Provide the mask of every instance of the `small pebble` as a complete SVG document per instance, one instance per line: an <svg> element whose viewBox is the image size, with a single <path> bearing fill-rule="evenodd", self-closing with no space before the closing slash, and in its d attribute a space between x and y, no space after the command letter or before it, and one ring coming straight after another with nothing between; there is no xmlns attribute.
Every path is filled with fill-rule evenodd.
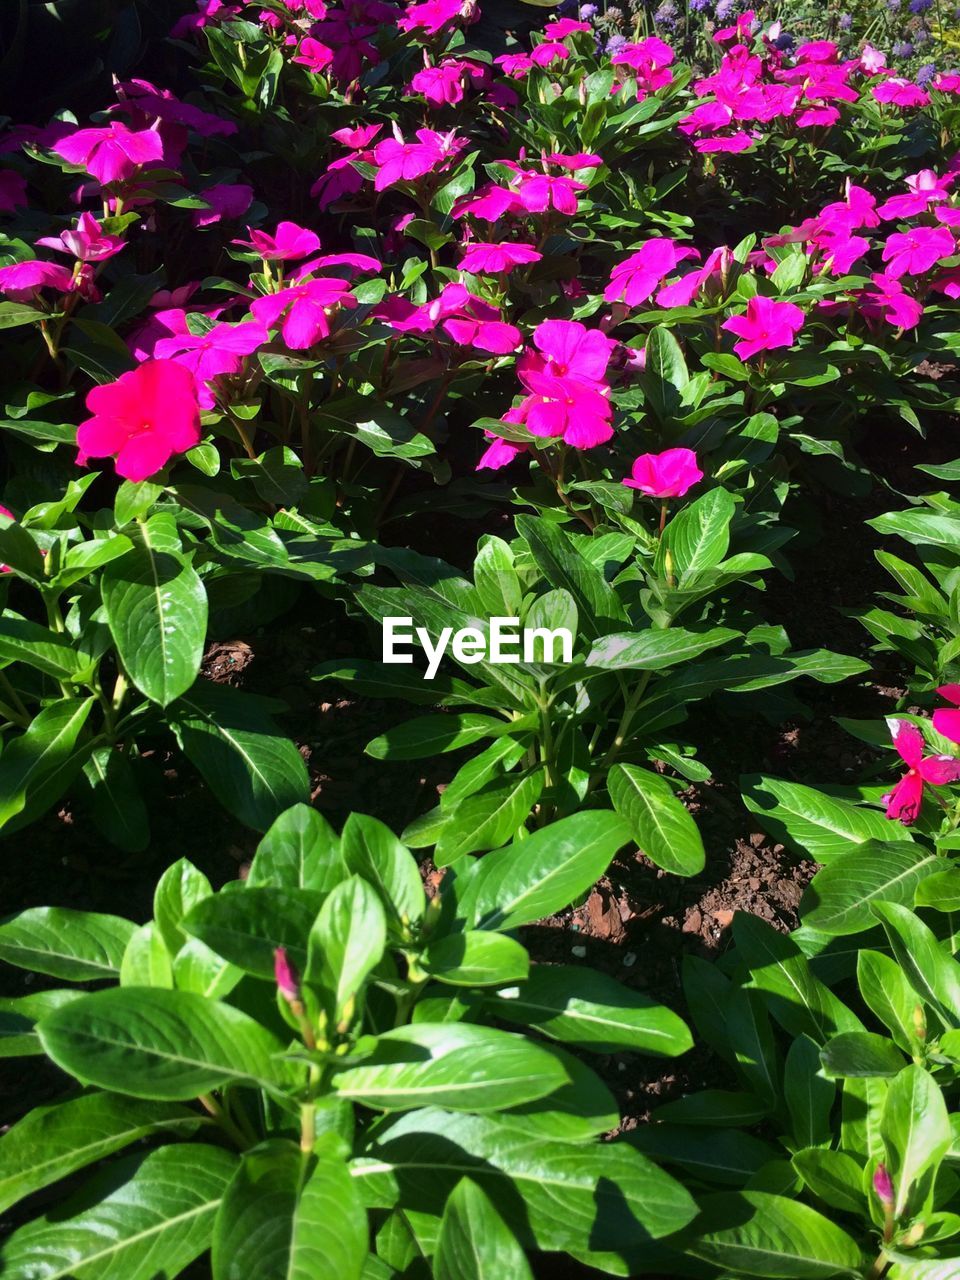
<svg viewBox="0 0 960 1280"><path fill-rule="evenodd" d="M575 957L583 959L587 953L586 947L582 945L578 945L571 948L572 953Z"/></svg>
<svg viewBox="0 0 960 1280"><path fill-rule="evenodd" d="M636 963L637 957L635 953L631 951L624 954L622 961L622 965L625 967L631 967Z"/></svg>

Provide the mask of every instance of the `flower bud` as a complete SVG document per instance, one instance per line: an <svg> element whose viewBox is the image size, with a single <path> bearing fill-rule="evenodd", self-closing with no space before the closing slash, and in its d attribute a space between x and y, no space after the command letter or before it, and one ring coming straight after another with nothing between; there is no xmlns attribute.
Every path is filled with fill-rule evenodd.
<svg viewBox="0 0 960 1280"><path fill-rule="evenodd" d="M278 991L291 1006L300 1002L300 990L296 973L287 956L285 948L279 947L274 950L274 972Z"/></svg>
<svg viewBox="0 0 960 1280"><path fill-rule="evenodd" d="M873 1189L880 1202L887 1208L892 1207L894 1200L894 1190L892 1181L885 1165L881 1162L876 1168L873 1179Z"/></svg>

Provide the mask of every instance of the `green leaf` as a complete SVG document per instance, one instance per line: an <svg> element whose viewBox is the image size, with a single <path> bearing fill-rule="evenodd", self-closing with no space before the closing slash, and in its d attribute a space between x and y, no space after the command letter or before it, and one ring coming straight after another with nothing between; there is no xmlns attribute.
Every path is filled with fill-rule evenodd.
<svg viewBox="0 0 960 1280"><path fill-rule="evenodd" d="M140 524L140 538L127 553L106 565L101 576L101 592L108 625L127 674L140 691L164 708L190 688L199 673L206 633L207 603L205 588L193 567L183 559L173 517L163 512Z"/></svg>
<svg viewBox="0 0 960 1280"><path fill-rule="evenodd" d="M507 774L490 782L463 800L450 811L437 844L433 860L438 867L446 866L465 854L498 848L517 833L524 825L543 790L544 782L543 770L538 769L528 774Z"/></svg>
<svg viewBox="0 0 960 1280"><path fill-rule="evenodd" d="M0 926L0 960L13 965L67 981L83 981L118 978L123 955L136 927L133 923L119 917L64 908L30 908L6 919Z"/></svg>
<svg viewBox="0 0 960 1280"><path fill-rule="evenodd" d="M66 698L47 706L36 715L25 732L7 745L0 757L0 827L10 833L39 816L62 795L83 764L83 755L74 750L95 701L89 697L84 699Z"/></svg>
<svg viewBox="0 0 960 1280"><path fill-rule="evenodd" d="M538 965L519 987L503 990L488 998L487 1005L498 1019L528 1026L553 1039L598 1053L615 1053L627 1050L669 1056L684 1054L693 1044L687 1025L674 1013L642 993L634 991L598 971L577 966Z"/></svg>
<svg viewBox="0 0 960 1280"><path fill-rule="evenodd" d="M589 811L567 817L483 858L472 869L460 897L460 912L469 922L483 929L509 930L548 916L571 903L604 873L618 850L629 840L629 830L621 817L611 812Z"/></svg>
<svg viewBox="0 0 960 1280"><path fill-rule="evenodd" d="M285 809L308 798L309 777L302 757L291 739L278 733L264 700L223 685L199 685L177 702L173 712L184 752L201 773L218 799L235 817L256 830L266 830Z"/></svg>
<svg viewBox="0 0 960 1280"><path fill-rule="evenodd" d="M153 902L154 919L165 945L171 956L175 956L188 938L182 926L184 918L197 903L211 896L213 891L209 879L186 858L182 858L167 868L156 887Z"/></svg>
<svg viewBox="0 0 960 1280"><path fill-rule="evenodd" d="M865 1262L854 1239L819 1212L795 1200L758 1191L745 1191L737 1193L720 1193L701 1200L701 1214L691 1228L692 1238L685 1240L684 1251L730 1274L761 1277L767 1280L834 1280L838 1277L860 1276Z"/></svg>
<svg viewBox="0 0 960 1280"><path fill-rule="evenodd" d="M434 1280L533 1280L533 1276L521 1246L487 1195L477 1183L465 1177L456 1186L445 1204L433 1267Z"/></svg>
<svg viewBox="0 0 960 1280"><path fill-rule="evenodd" d="M530 965L529 956L521 943L508 936L482 931L468 931L461 933L454 933L430 943L417 959L419 967L438 981L446 984L468 986L494 986L523 980L528 976Z"/></svg>
<svg viewBox="0 0 960 1280"><path fill-rule="evenodd" d="M680 1184L623 1141L590 1145L557 1141L538 1132L524 1133L507 1117L459 1115L429 1107L379 1127L352 1169L368 1205L392 1206L402 1186L403 1202L433 1208L467 1174L483 1188L525 1247L549 1251L628 1250L683 1228L697 1212L692 1199Z"/></svg>
<svg viewBox="0 0 960 1280"><path fill-rule="evenodd" d="M902 824L887 819L875 810L863 809L829 796L813 788L761 775L743 778L744 800L748 808L762 819L765 831L777 840L781 840L803 856L825 863L870 840L877 840L886 843L903 843L906 834Z"/></svg>
<svg viewBox="0 0 960 1280"><path fill-rule="evenodd" d="M907 907L891 903L874 903L873 912L882 922L895 959L902 969L913 990L926 1002L935 1008L948 1027L960 1027L960 965L950 956L932 931Z"/></svg>
<svg viewBox="0 0 960 1280"><path fill-rule="evenodd" d="M297 804L288 809L277 818L262 838L250 866L247 881L248 885L263 885L279 888L303 888L325 893L346 877L347 870L340 852L340 839L324 816L305 804Z"/></svg>
<svg viewBox="0 0 960 1280"><path fill-rule="evenodd" d="M360 1280L368 1250L367 1216L343 1158L338 1151L339 1140L331 1133L320 1135L307 1165L297 1144L276 1138L246 1152L225 1194L215 1222L212 1245L212 1280L315 1280L322 1275L341 1280Z"/></svg>
<svg viewBox="0 0 960 1280"><path fill-rule="evenodd" d="M709 1129L677 1124L649 1124L631 1131L628 1142L662 1164L673 1165L700 1181L741 1187L779 1154L775 1148L750 1134L724 1129Z"/></svg>
<svg viewBox="0 0 960 1280"><path fill-rule="evenodd" d="M124 954L120 972L120 985L124 987L155 987L172 988L174 984L170 955L157 928L151 921L135 930Z"/></svg>
<svg viewBox="0 0 960 1280"><path fill-rule="evenodd" d="M197 1114L181 1107L137 1100L113 1094L96 1092L32 1110L0 1138L0 1213L27 1196L148 1136L159 1134L182 1137L196 1130L202 1122Z"/></svg>
<svg viewBox="0 0 960 1280"><path fill-rule="evenodd" d="M258 887L246 887L240 891L209 896L198 902L182 921L184 930L231 964L262 979L274 981L274 951L282 946L297 971L303 973L307 964L307 941L320 905L320 896L312 891Z"/></svg>
<svg viewBox="0 0 960 1280"><path fill-rule="evenodd" d="M655 325L648 333L645 344L645 363L641 380L647 402L661 424L667 424L681 408L681 393L689 380L689 375L681 348L670 329L663 325Z"/></svg>
<svg viewBox="0 0 960 1280"><path fill-rule="evenodd" d="M659 573L666 574L666 552L669 551L673 562L673 573L681 586L722 562L729 548L731 523L736 510L736 503L731 493L721 488L713 488L684 508L669 521L657 550L656 566Z"/></svg>
<svg viewBox="0 0 960 1280"><path fill-rule="evenodd" d="M729 628L713 628L704 632L687 631L680 628L617 633L602 637L595 642L585 661L586 667L595 667L605 670L660 670L680 662L691 659L736 637L739 633Z"/></svg>
<svg viewBox="0 0 960 1280"><path fill-rule="evenodd" d="M368 1106L390 1110L403 1110L431 1104L469 1112L495 1111L543 1098L563 1086L570 1079L561 1061L546 1049L511 1033L467 1023L419 1023L398 1028L377 1037L376 1047L363 1065L344 1069L334 1076L333 1083L339 1096Z"/></svg>
<svg viewBox="0 0 960 1280"><path fill-rule="evenodd" d="M818 872L805 891L800 908L804 925L834 936L854 934L871 928L875 921L871 908L876 900L912 905L917 887L924 878L942 869L943 859L917 843L904 842L892 843L867 840Z"/></svg>
<svg viewBox="0 0 960 1280"><path fill-rule="evenodd" d="M231 1084L249 1084L275 1091L290 1087L297 1078L296 1068L279 1060L285 1046L248 1015L232 1007L192 993L158 989L118 988L87 994L46 1016L37 1027L46 1053L65 1071L101 1088L143 1098L174 1101L193 1099L200 1093Z"/></svg>
<svg viewBox="0 0 960 1280"><path fill-rule="evenodd" d="M910 1208L915 1213L921 1209L924 1196L916 1184L928 1171L934 1174L953 1143L952 1131L946 1103L939 1087L930 1074L919 1065L913 1064L904 1068L890 1084L882 1116L880 1128L887 1156L887 1164L895 1189L894 1218L901 1218Z"/></svg>
<svg viewBox="0 0 960 1280"><path fill-rule="evenodd" d="M553 523L527 516L517 516L516 530L526 542L535 561L550 585L567 591L576 602L582 632L592 638L621 629L620 625L629 621L619 597L600 571L581 555L570 538Z"/></svg>
<svg viewBox="0 0 960 1280"><path fill-rule="evenodd" d="M38 546L31 533L11 518L0 512L0 563L6 564L12 572L34 583L42 583L45 579L45 562Z"/></svg>
<svg viewBox="0 0 960 1280"><path fill-rule="evenodd" d="M319 985L332 996L332 1011L335 1024L351 1021L350 1008L370 973L383 960L387 933L385 912L376 890L356 874L335 887L325 900L310 932L306 976L309 981Z"/></svg>
<svg viewBox="0 0 960 1280"><path fill-rule="evenodd" d="M758 918L738 912L733 921L734 939L751 972L751 986L767 994L766 1003L772 1014L792 1036L807 1035L818 1044L823 1044L834 1034L845 1031L863 1031L860 1020L811 972L809 963L795 942Z"/></svg>
<svg viewBox="0 0 960 1280"><path fill-rule="evenodd" d="M516 723L475 713L455 713L420 717L394 727L368 743L365 748L367 754L377 759L393 761L429 758L437 754L458 750L488 737L496 737L509 733L516 728Z"/></svg>
<svg viewBox="0 0 960 1280"><path fill-rule="evenodd" d="M921 1048L914 1017L919 1007L917 997L899 964L889 956L879 951L860 950L857 956L857 978L860 991L865 1003L888 1030L899 1047L911 1053Z"/></svg>
<svg viewBox="0 0 960 1280"><path fill-rule="evenodd" d="M125 851L140 852L148 846L150 835L148 814L130 761L124 751L112 746L101 746L92 751L83 766L84 776L90 788L89 805L94 822L112 844Z"/></svg>
<svg viewBox="0 0 960 1280"><path fill-rule="evenodd" d="M350 871L360 876L376 888L387 916L388 934L395 941L405 940L410 928L422 919L425 908L425 894L417 863L410 852L382 822L368 815L353 813L348 818L342 832L342 849L344 861Z"/></svg>
<svg viewBox="0 0 960 1280"><path fill-rule="evenodd" d="M197 1144L174 1144L108 1167L76 1195L47 1214L14 1232L0 1252L0 1264L7 1275L41 1280L155 1280L159 1273L173 1279L208 1248L215 1215L238 1158L220 1147Z"/></svg>
<svg viewBox="0 0 960 1280"><path fill-rule="evenodd" d="M865 522L881 534L891 534L901 536L913 545L924 544L941 547L954 552L960 552L960 521L953 516L925 510L910 510L885 514Z"/></svg>
<svg viewBox="0 0 960 1280"><path fill-rule="evenodd" d="M609 772L607 786L615 810L625 819L640 850L659 866L678 875L690 876L699 873L705 865L705 850L696 824L667 781L659 775L632 765L616 764Z"/></svg>
<svg viewBox="0 0 960 1280"><path fill-rule="evenodd" d="M830 1077L848 1078L853 1077L880 1077L895 1076L904 1066L903 1053L886 1037L878 1034L865 1032L847 1032L830 1038L820 1053L824 1071Z"/></svg>
<svg viewBox="0 0 960 1280"><path fill-rule="evenodd" d="M792 1159L792 1165L813 1193L831 1207L854 1214L859 1218L867 1217L867 1204L863 1189L863 1168L849 1153L823 1148L808 1148L795 1153Z"/></svg>
<svg viewBox="0 0 960 1280"><path fill-rule="evenodd" d="M36 1022L48 1012L78 997L82 992L71 989L60 989L54 988L17 998L0 998L0 1058L42 1056L43 1052L35 1027Z"/></svg>
<svg viewBox="0 0 960 1280"><path fill-rule="evenodd" d="M820 1047L807 1036L800 1036L793 1041L786 1055L784 1066L783 1092L790 1121L790 1132L793 1142L800 1146L814 1146L829 1143L832 1137L831 1112L836 1096L836 1086L821 1073Z"/></svg>
<svg viewBox="0 0 960 1280"><path fill-rule="evenodd" d="M68 636L54 632L45 627L21 618L6 616L0 618L0 663L22 661L56 680L69 681L77 677L86 665L75 644Z"/></svg>

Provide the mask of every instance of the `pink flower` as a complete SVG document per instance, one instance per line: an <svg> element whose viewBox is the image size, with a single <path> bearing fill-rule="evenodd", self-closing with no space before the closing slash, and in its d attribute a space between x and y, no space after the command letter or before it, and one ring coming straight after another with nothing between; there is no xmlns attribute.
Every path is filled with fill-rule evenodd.
<svg viewBox="0 0 960 1280"><path fill-rule="evenodd" d="M468 144L466 138L457 138L454 132L442 134L430 129L421 129L416 132L417 142L406 142L400 137L387 138L378 143L373 150L373 160L379 169L374 181L375 191L381 191L401 181L414 182L449 162Z"/></svg>
<svg viewBox="0 0 960 1280"><path fill-rule="evenodd" d="M657 37L649 37L637 43L626 43L611 59L612 66L627 66L636 74L639 100L654 92L671 84L673 77L668 67L674 60L675 54L671 47Z"/></svg>
<svg viewBox="0 0 960 1280"><path fill-rule="evenodd" d="M863 71L870 75L880 72L886 65L886 54L867 43L862 50L859 61Z"/></svg>
<svg viewBox="0 0 960 1280"><path fill-rule="evenodd" d="M456 201L451 211L453 217L460 218L469 214L483 221L495 222L508 213L515 213L523 210L515 192L508 188L491 184L486 184L476 191Z"/></svg>
<svg viewBox="0 0 960 1280"><path fill-rule="evenodd" d="M459 264L459 270L474 274L494 274L510 272L516 265L524 265L540 261L543 255L531 245L508 242L497 244L477 243L467 248Z"/></svg>
<svg viewBox="0 0 960 1280"><path fill-rule="evenodd" d="M609 302L623 301L629 307L636 307L651 297L663 279L671 273L680 261L700 256L692 246L682 246L670 239L659 238L646 241L636 253L614 267L609 284L604 293L605 300Z"/></svg>
<svg viewBox="0 0 960 1280"><path fill-rule="evenodd" d="M694 142L694 149L701 154L730 153L740 153L750 148L754 142L754 138L748 133L742 131L728 136L699 139Z"/></svg>
<svg viewBox="0 0 960 1280"><path fill-rule="evenodd" d="M319 250L321 246L319 237L312 231L289 221L280 221L273 235L262 231L249 229L250 241L238 240L231 242L241 247L252 249L265 261L292 261L302 259Z"/></svg>
<svg viewBox="0 0 960 1280"><path fill-rule="evenodd" d="M171 30L170 34L172 39L181 39L202 29L217 19L221 20L239 15L241 11L240 5L230 5L221 0L197 0L198 13L180 18Z"/></svg>
<svg viewBox="0 0 960 1280"><path fill-rule="evenodd" d="M370 125L337 130L332 133L332 138L344 146L352 150L364 150L382 129L383 125Z"/></svg>
<svg viewBox="0 0 960 1280"><path fill-rule="evenodd" d="M491 442L477 463L476 470L487 469L500 469L508 465L520 454L527 451L527 446L523 443L510 441L497 436L490 432L484 434ZM516 414L518 410L509 410L503 416L502 421L518 421L516 417L512 418L508 415Z"/></svg>
<svg viewBox="0 0 960 1280"><path fill-rule="evenodd" d="M840 118L840 113L835 107L826 106L808 109L796 116L796 123L798 128L826 127L835 124Z"/></svg>
<svg viewBox="0 0 960 1280"><path fill-rule="evenodd" d="M253 201L254 189L246 184L226 184L222 183L211 186L200 192L200 198L207 202L209 209L200 209L194 210L191 217L192 224L196 229L216 224L225 219L237 219L246 213Z"/></svg>
<svg viewBox="0 0 960 1280"><path fill-rule="evenodd" d="M908 825L916 819L921 808L924 782L934 785L943 785L960 779L960 761L951 756L939 754L923 758L924 738L918 727L909 722L890 718L888 722L894 746L908 768L893 791L882 799L886 804L886 816Z"/></svg>
<svg viewBox="0 0 960 1280"><path fill-rule="evenodd" d="M256 321L238 324L220 323L203 334L181 333L157 341L154 350L155 355L162 360L172 359L187 368L195 376L201 406L206 409L212 408L215 402L213 393L209 385L215 377L233 376L241 372L245 357L251 354L270 339L262 322Z"/></svg>
<svg viewBox="0 0 960 1280"><path fill-rule="evenodd" d="M936 732L954 742L960 743L960 710L942 708L934 711L932 723ZM960 707L960 684L948 684L938 688L937 693L953 703L955 707Z"/></svg>
<svg viewBox="0 0 960 1280"><path fill-rule="evenodd" d="M14 212L18 208L27 206L26 194L27 190L26 180L17 172L3 168L0 172L0 213Z"/></svg>
<svg viewBox="0 0 960 1280"><path fill-rule="evenodd" d="M915 328L923 314L923 307L919 301L905 291L899 280L883 274L873 274L872 279L875 286L875 290L864 290L860 296L861 309L868 315L877 315L888 323L905 330Z"/></svg>
<svg viewBox="0 0 960 1280"><path fill-rule="evenodd" d="M348 281L334 277L325 277L286 288L279 292L258 298L251 305L251 312L255 319L267 328L275 328L283 316L281 332L285 345L292 350L306 350L331 333L330 318L340 306L356 306L356 301L350 293Z"/></svg>
<svg viewBox="0 0 960 1280"><path fill-rule="evenodd" d="M90 213L85 212L79 215L76 229L63 232L59 237L45 237L38 240L37 244L71 256L80 262L98 262L106 260L118 253L126 246L121 237L105 234L94 216Z"/></svg>
<svg viewBox="0 0 960 1280"><path fill-rule="evenodd" d="M458 103L464 99L465 83L468 79L479 85L488 73L486 69L466 60L449 59L434 67L426 67L412 78L407 92L422 93L429 105L437 108Z"/></svg>
<svg viewBox="0 0 960 1280"><path fill-rule="evenodd" d="M889 103L904 108L927 106L930 101L929 94L917 85L901 77L892 77L872 88L872 96L880 103Z"/></svg>
<svg viewBox="0 0 960 1280"><path fill-rule="evenodd" d="M905 179L910 194L891 197L878 210L879 217L885 220L897 220L909 218L922 213L933 203L946 201L950 196L949 189L955 179L955 174L950 174L940 177L932 170L926 169Z"/></svg>
<svg viewBox="0 0 960 1280"><path fill-rule="evenodd" d="M649 497L664 499L684 496L692 486L703 479L703 473L697 462L696 454L688 448L679 447L667 449L659 454L647 454L639 456L632 465L631 478L623 481L625 485L639 490Z"/></svg>
<svg viewBox="0 0 960 1280"><path fill-rule="evenodd" d="M103 186L128 181L141 167L161 162L164 152L163 141L156 130L132 131L123 123L113 122L108 127L81 129L55 143L52 150L70 164L82 167Z"/></svg>
<svg viewBox="0 0 960 1280"><path fill-rule="evenodd" d="M592 29L589 23L575 20L570 18L562 18L545 23L544 33L549 39L561 40L575 33L590 33Z"/></svg>
<svg viewBox="0 0 960 1280"><path fill-rule="evenodd" d="M187 369L169 360L146 361L113 383L96 387L87 394L86 407L93 416L80 424L77 431L78 465L85 465L88 457L115 457L116 474L135 482L146 480L166 464L172 455L190 450L200 442L200 413L193 376Z"/></svg>
<svg viewBox="0 0 960 1280"><path fill-rule="evenodd" d="M301 42L297 54L293 57L292 62L304 66L313 74L319 74L327 68L333 62L334 54L332 49L317 39L307 36Z"/></svg>
<svg viewBox="0 0 960 1280"><path fill-rule="evenodd" d="M525 53L499 55L494 61L496 65L500 66L502 73L512 79L521 79L525 77L534 65L531 56Z"/></svg>
<svg viewBox="0 0 960 1280"><path fill-rule="evenodd" d="M38 297L40 289L50 287L61 293L70 293L74 287L73 273L66 266L35 260L29 260L0 267L0 294L16 302L30 302Z"/></svg>
<svg viewBox="0 0 960 1280"><path fill-rule="evenodd" d="M953 255L955 243L953 234L945 227L917 227L903 233L894 233L889 236L882 252L882 260L888 264L887 273L894 277L926 274L938 261Z"/></svg>
<svg viewBox="0 0 960 1280"><path fill-rule="evenodd" d="M723 323L722 328L739 336L742 340L734 345L735 352L745 359L759 352L791 347L804 323L805 317L801 308L793 304L774 300L762 295L757 295L749 300L745 314L731 317Z"/></svg>
<svg viewBox="0 0 960 1280"><path fill-rule="evenodd" d="M542 41L533 47L529 56L531 63L536 66L547 67L556 61L564 61L570 57L570 50L565 44L559 41Z"/></svg>
<svg viewBox="0 0 960 1280"><path fill-rule="evenodd" d="M577 193L587 189L586 184L565 176L555 176L531 170L519 170L519 185L514 197L524 211L541 214L551 208L564 215L574 216L578 211Z"/></svg>
<svg viewBox="0 0 960 1280"><path fill-rule="evenodd" d="M534 435L562 437L566 443L578 448L588 448L603 443L612 437L612 409L605 380L606 371L615 343L599 330L589 330L579 322L549 319L538 326L533 335L535 351L528 350L518 363L517 372L520 381L529 394L518 408L519 419Z"/></svg>
<svg viewBox="0 0 960 1280"><path fill-rule="evenodd" d="M522 336L517 328L502 321L499 310L493 305L470 293L463 284L451 283L444 287L437 298L420 306L415 306L403 297L395 296L386 300L375 314L399 332L430 333L441 327L458 345L475 347L493 354L508 354L521 344Z"/></svg>
<svg viewBox="0 0 960 1280"><path fill-rule="evenodd" d="M419 30L429 35L435 35L447 24L460 20L470 23L479 17L479 9L474 0L424 0L423 3L411 5L397 23L400 30L408 33Z"/></svg>
<svg viewBox="0 0 960 1280"><path fill-rule="evenodd" d="M954 73L939 73L934 78L931 86L939 92L956 94L960 92L960 74Z"/></svg>

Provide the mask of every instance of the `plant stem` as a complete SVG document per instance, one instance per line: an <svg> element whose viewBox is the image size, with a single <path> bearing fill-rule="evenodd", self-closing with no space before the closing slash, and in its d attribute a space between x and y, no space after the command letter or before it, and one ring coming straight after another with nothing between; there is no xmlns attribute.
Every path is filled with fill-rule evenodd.
<svg viewBox="0 0 960 1280"><path fill-rule="evenodd" d="M200 1094L197 1099L224 1132L234 1143L240 1151L246 1150L249 1144L246 1138L233 1120L210 1094Z"/></svg>

